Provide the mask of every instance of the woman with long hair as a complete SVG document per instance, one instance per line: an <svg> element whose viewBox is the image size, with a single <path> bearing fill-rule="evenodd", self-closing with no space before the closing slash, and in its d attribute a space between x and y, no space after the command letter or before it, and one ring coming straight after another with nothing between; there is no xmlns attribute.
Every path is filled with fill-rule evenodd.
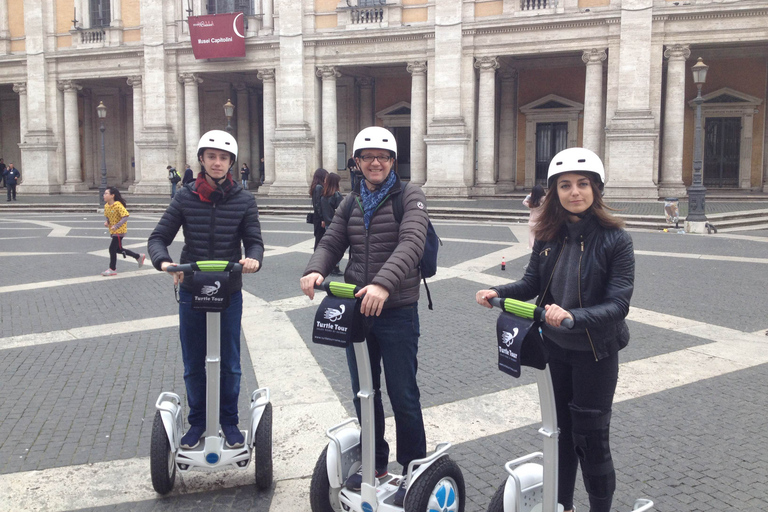
<svg viewBox="0 0 768 512"><path fill-rule="evenodd" d="M312 182L309 188L309 196L311 197L313 210L313 222L315 242L313 247L316 249L319 242L325 232L325 229L322 224L321 198L323 194L324 182L329 172L323 168L318 168L314 173Z"/></svg>
<svg viewBox="0 0 768 512"><path fill-rule="evenodd" d="M548 173L548 192L535 231L535 242L527 270L520 281L476 292L476 302L489 308L488 298L497 297L530 300L536 297L536 304L546 309L546 320L542 327L543 343L548 353L560 432L558 450L559 461L558 500L567 512L573 511L573 493L579 463L590 504L590 512L610 512L616 479L609 443L610 419L618 375L618 352L627 345L630 337L625 318L628 314L634 283L635 263L631 236L623 229L623 221L609 214L601 196L605 177L603 164L597 155L585 148L569 148L557 154L551 162ZM559 327L565 318L573 318L574 326L570 330Z"/></svg>
<svg viewBox="0 0 768 512"><path fill-rule="evenodd" d="M328 229L333 219L336 210L342 201L343 197L340 191L340 176L332 172L327 175L325 180L323 192L321 200L322 226L324 230ZM341 274L338 264L332 269L332 274Z"/></svg>
<svg viewBox="0 0 768 512"><path fill-rule="evenodd" d="M544 188L540 185L535 185L532 189L530 194L526 196L522 204L530 209L530 213L528 222L529 230L529 248L532 250L535 238L534 231L541 213L543 200L545 193Z"/></svg>
<svg viewBox="0 0 768 512"><path fill-rule="evenodd" d="M102 276L117 276L116 267L117 254L121 253L124 257L129 256L137 260L139 268L143 266L145 258L145 253L138 254L122 246L122 242L123 238L127 232L127 222L129 214L126 208L126 202L119 191L116 187L107 187L103 195L105 203L104 214L107 219L104 224L109 230L111 237L111 243L109 248L110 260L110 264L109 268L101 273Z"/></svg>

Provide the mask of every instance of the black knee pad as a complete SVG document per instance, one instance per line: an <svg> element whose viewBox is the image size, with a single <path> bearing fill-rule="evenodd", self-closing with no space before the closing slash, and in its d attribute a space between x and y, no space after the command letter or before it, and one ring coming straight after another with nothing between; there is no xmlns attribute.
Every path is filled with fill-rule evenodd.
<svg viewBox="0 0 768 512"><path fill-rule="evenodd" d="M611 497L615 489L616 483L615 472L610 450L609 435L611 411L606 411L582 408L574 404L570 404L572 420L572 433L575 451L580 461L586 490L589 495L601 498Z"/></svg>

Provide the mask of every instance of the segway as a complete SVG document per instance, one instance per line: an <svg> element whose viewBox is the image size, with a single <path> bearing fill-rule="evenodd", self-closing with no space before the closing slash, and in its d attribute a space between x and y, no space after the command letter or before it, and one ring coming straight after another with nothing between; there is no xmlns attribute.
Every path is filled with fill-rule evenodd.
<svg viewBox="0 0 768 512"><path fill-rule="evenodd" d="M200 290L195 290L193 306L201 302L206 312L207 336L206 372L206 428L204 440L191 450L180 447L183 423L181 398L176 393L162 392L157 400L150 447L150 468L153 487L159 494L167 494L173 488L177 471L182 474L191 471L214 471L233 468L245 470L249 465L253 451L256 484L259 489L271 488L273 471L272 460L272 409L268 388L257 389L251 394L250 411L250 429L241 431L245 438L244 447L228 448L219 426L220 391L220 314L226 307L228 300L228 278L230 273L242 272L241 264L222 261L201 261L196 263L168 266L167 272L191 272L200 273L213 278L212 284L200 284Z"/></svg>
<svg viewBox="0 0 768 512"><path fill-rule="evenodd" d="M312 342L344 348L352 342L359 376L360 389L357 395L361 402L361 421L351 418L327 430L330 441L319 457L312 475L310 491L311 512L427 512L431 511L450 512L463 512L465 500L463 476L459 466L447 456L451 443L439 443L433 453L422 459L412 461L407 467L407 477L389 474L381 479L375 479L374 414L374 394L369 354L362 327L363 319L360 309L360 300L354 296L361 289L355 285L329 281L314 289L326 291L328 295L317 310ZM362 465L362 485L359 491L348 490L344 485L348 477L356 473ZM407 488L403 508L393 504L394 496L403 478L407 478Z"/></svg>
<svg viewBox="0 0 768 512"><path fill-rule="evenodd" d="M535 370L541 410L542 426L538 431L543 437L543 451L529 454L506 463L504 467L509 475L494 495L488 508L488 512L563 512L563 506L557 502L558 472L558 432L554 392L550 371L543 349L539 325L545 321L545 309L526 302L510 299L491 298L487 301L493 306L501 309L512 316L508 318L513 322L507 323L500 318L497 327L499 342L499 369L515 377L520 377L520 365L530 367ZM645 499L637 499L632 511L646 512L652 509L653 501ZM569 329L573 327L573 320L567 317L560 325Z"/></svg>

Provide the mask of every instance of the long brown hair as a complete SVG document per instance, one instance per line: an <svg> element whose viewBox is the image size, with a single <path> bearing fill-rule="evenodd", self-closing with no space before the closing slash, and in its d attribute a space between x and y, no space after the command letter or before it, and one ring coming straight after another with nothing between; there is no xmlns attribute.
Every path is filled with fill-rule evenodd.
<svg viewBox="0 0 768 512"><path fill-rule="evenodd" d="M337 173L330 172L327 176L324 184L323 195L324 197L328 197L333 196L336 192L340 190L340 177Z"/></svg>
<svg viewBox="0 0 768 512"><path fill-rule="evenodd" d="M309 188L309 196L313 197L314 188L318 185L323 186L325 179L329 172L323 168L318 168L314 173L312 182Z"/></svg>
<svg viewBox="0 0 768 512"><path fill-rule="evenodd" d="M554 187L545 196L541 215L537 224L533 229L536 239L547 241L555 240L560 234L562 227L567 223L570 213L562 206L556 189L557 183L555 179ZM594 215L601 226L610 229L624 228L624 221L610 214L607 210L617 211L607 206L603 201L601 192L592 173L584 173L572 171L588 178L593 194L593 203L588 211Z"/></svg>

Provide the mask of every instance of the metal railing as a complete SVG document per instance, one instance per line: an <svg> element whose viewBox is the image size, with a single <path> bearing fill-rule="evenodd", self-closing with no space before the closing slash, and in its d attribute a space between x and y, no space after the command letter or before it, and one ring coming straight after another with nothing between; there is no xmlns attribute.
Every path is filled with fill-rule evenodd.
<svg viewBox="0 0 768 512"><path fill-rule="evenodd" d="M543 9L556 8L559 0L520 0L521 10L524 11L529 11Z"/></svg>

